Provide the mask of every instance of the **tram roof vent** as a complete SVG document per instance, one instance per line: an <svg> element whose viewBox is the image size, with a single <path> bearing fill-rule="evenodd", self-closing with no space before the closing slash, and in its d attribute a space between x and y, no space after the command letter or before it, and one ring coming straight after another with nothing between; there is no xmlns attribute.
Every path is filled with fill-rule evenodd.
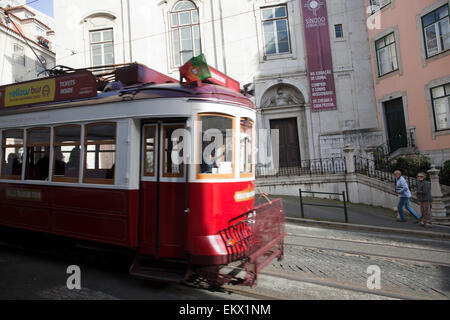
<svg viewBox="0 0 450 320"><path fill-rule="evenodd" d="M178 81L157 71L138 63L134 63L115 69L115 81L119 81L126 86L131 85L149 83L157 84L172 83L178 83Z"/></svg>

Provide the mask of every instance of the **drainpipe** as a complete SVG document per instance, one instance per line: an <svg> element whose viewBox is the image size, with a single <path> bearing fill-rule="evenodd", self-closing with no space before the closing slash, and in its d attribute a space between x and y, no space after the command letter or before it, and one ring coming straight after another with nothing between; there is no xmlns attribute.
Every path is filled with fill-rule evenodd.
<svg viewBox="0 0 450 320"><path fill-rule="evenodd" d="M213 66L217 69L218 68L217 63L217 54L216 37L215 28L214 9L214 0L213 0L209 3L211 3L211 17L212 27L213 37L214 57L214 61L215 65Z"/></svg>
<svg viewBox="0 0 450 320"><path fill-rule="evenodd" d="M120 0L121 4L121 8L122 32L122 39L123 59L123 63L126 63L126 44L125 40L124 23L124 16L123 0Z"/></svg>
<svg viewBox="0 0 450 320"><path fill-rule="evenodd" d="M223 19L222 4L222 0L219 0L220 18L221 31L222 43L223 64L223 70L224 74L227 74L226 61L225 49L224 32Z"/></svg>
<svg viewBox="0 0 450 320"><path fill-rule="evenodd" d="M132 42L131 35L131 21L130 6L130 2L131 1L127 0L127 4L128 18L128 26L129 42L130 60L130 62L133 62Z"/></svg>

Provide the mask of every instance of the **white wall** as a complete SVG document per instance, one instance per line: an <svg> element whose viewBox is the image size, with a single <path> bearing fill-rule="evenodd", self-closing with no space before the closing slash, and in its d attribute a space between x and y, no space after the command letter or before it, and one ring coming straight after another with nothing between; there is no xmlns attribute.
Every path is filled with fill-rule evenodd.
<svg viewBox="0 0 450 320"><path fill-rule="evenodd" d="M307 191L338 193L348 190L348 198L351 203L363 204L383 207L390 209L397 206L398 202L398 196L393 190L393 184L380 181L360 175L331 175L315 176L311 177L307 176L291 177L279 177L275 179L258 179L255 186L262 192L273 195L299 196L299 189ZM420 212L420 206L412 200L411 205L416 212ZM315 194L314 197L321 198L329 198L329 195L325 195ZM337 196L331 196L332 199L339 200Z"/></svg>
<svg viewBox="0 0 450 320"><path fill-rule="evenodd" d="M0 85L8 84L20 81L25 81L37 78L38 71L36 67L37 58L31 49L19 35L0 26L0 46L2 51L2 55L0 55ZM31 45L38 55L43 56L47 62L47 68L52 68L55 64L55 56L50 52L30 42ZM19 44L24 48L25 56L25 66L14 61L14 44Z"/></svg>
<svg viewBox="0 0 450 320"><path fill-rule="evenodd" d="M299 138L307 148L307 152L303 152L302 159L339 156L344 144L353 143L358 150L359 144L378 146L382 143L381 134L378 130L375 98L372 79L369 48L363 0L339 0L327 1L331 42L336 84L338 109L334 111L312 112L309 107L309 83L306 71L306 57L300 1L274 0L193 0L199 9L202 50L206 56L209 64L239 81L243 85L249 83L255 83L255 101L258 106L266 90L281 82L292 85L302 93L305 99L304 113L305 127L300 129ZM97 1L81 0L74 2L70 0L59 0L54 2L55 10L55 20L57 63L77 68L91 66L89 47L89 30L110 27L114 28L115 63L137 61L175 78L179 77L177 69L172 67L170 54L169 13L177 0L158 1L138 0L105 0ZM260 13L260 7L287 4L290 30L291 53L264 59L263 37ZM304 120L297 107L285 113L285 117L297 117L299 124ZM344 39L335 39L334 24L343 24ZM259 128L267 128L270 116L259 115ZM103 17L91 18L103 12ZM128 15L128 3L130 3L130 19Z"/></svg>

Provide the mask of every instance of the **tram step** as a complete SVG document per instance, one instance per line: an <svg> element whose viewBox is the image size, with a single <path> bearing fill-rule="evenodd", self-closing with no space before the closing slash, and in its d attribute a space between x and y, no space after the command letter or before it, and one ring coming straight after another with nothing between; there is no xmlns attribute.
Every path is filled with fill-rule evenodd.
<svg viewBox="0 0 450 320"><path fill-rule="evenodd" d="M150 258L137 256L133 264L130 269L130 274L137 277L152 280L165 282L180 283L186 280L189 275L189 269L187 263L174 260L157 260Z"/></svg>

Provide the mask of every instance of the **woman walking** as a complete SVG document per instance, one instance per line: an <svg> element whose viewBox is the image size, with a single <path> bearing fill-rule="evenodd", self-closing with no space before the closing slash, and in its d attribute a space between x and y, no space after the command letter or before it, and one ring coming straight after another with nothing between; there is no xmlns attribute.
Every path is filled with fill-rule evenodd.
<svg viewBox="0 0 450 320"><path fill-rule="evenodd" d="M401 218L396 220L400 222L405 222L406 220L404 213L403 207L405 207L417 220L421 220L420 219L419 215L411 208L410 203L411 193L407 183L400 170L396 170L394 173L396 180L396 187L395 191L399 196L399 201L397 206L400 217Z"/></svg>

